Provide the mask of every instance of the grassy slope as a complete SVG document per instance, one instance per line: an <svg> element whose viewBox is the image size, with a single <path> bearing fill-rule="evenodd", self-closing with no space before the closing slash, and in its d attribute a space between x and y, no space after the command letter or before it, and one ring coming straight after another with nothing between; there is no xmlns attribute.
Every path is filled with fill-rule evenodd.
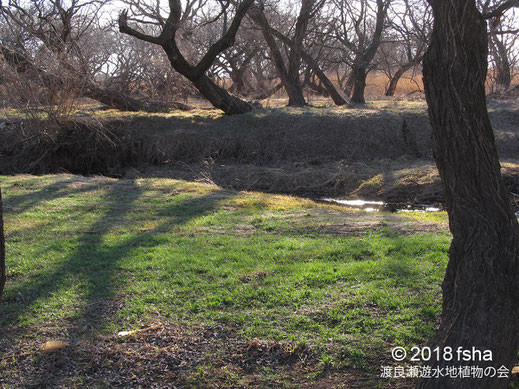
<svg viewBox="0 0 519 389"><path fill-rule="evenodd" d="M221 326L232 332L232 338L252 342L279 342L286 350L307 349L311 356L300 383L334 376L343 381L347 370L353 367L375 379L382 362L388 363L391 344L411 346L425 342L432 333L440 307L440 283L444 272L450 235L445 231L446 215L366 214L292 197L222 190L214 186L163 179L122 180L56 175L3 177L8 257L8 282L4 303L0 308L0 362L8 373L6 380L12 384L37 371L28 367L40 362L21 358L17 346L29 355L38 354L34 348L52 336L74 343L98 337L112 337L120 330L143 327L159 321L183 328ZM187 366L182 383L190 385L219 386L210 357L207 363ZM271 367L258 364L251 373L240 370L226 377L235 385L243 385L244 376L249 373L264 383L287 382L289 373L273 373ZM79 377L77 368L64 383L75 386L79 382L108 384L108 378ZM20 373L22 366L9 358L23 359L25 373Z"/></svg>

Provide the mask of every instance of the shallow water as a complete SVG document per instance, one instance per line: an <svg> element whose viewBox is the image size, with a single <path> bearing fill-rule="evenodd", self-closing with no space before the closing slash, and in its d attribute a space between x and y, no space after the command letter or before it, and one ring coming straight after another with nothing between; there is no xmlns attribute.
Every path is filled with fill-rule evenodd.
<svg viewBox="0 0 519 389"><path fill-rule="evenodd" d="M369 212L387 211L392 212L438 212L444 210L440 204L417 204L395 203L387 203L380 201L370 201L358 199L347 200L328 198L322 198L319 200L346 206L350 208L359 209Z"/></svg>

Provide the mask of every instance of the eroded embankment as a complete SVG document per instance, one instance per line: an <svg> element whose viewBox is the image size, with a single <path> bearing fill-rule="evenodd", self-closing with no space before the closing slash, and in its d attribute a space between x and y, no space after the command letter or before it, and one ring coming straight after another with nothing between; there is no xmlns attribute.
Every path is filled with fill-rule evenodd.
<svg viewBox="0 0 519 389"><path fill-rule="evenodd" d="M442 200L442 191L431 154L430 129L424 104L401 104L363 108L286 108L265 110L232 117L221 116L212 111L199 110L186 114L109 116L84 116L61 122L10 120L4 123L0 132L0 174L69 172L79 174L98 174L123 177L160 176L211 181L224 187L317 196L359 197L404 202L436 202ZM519 192L518 167L514 159L519 148L519 113L509 104L496 104L490 109L501 159L507 162L504 167L505 179L511 192Z"/></svg>

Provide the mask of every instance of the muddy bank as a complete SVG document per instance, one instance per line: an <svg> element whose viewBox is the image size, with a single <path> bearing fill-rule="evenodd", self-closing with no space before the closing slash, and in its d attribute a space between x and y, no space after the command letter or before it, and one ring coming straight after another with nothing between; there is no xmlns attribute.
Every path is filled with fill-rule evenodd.
<svg viewBox="0 0 519 389"><path fill-rule="evenodd" d="M358 198L397 204L432 204L443 203L444 198L440 180L435 164L430 160L402 159L396 161L382 160L363 163L349 163L342 161L314 166L310 164L292 163L280 164L273 166L259 166L247 164L194 164L174 163L164 167L144 166L140 169L130 168L125 171L124 178L151 177L165 177L214 183L222 187L238 190L246 190L290 194L313 198L325 197L344 198ZM518 198L512 194L519 194L519 162L502 162L502 172L512 199Z"/></svg>
<svg viewBox="0 0 519 389"><path fill-rule="evenodd" d="M87 175L96 174L119 177L156 176L209 181L228 188L314 196L361 198L391 202L430 203L443 201L441 185L431 156L430 131L425 105L405 103L399 105L386 103L365 108L285 108L265 110L232 117L222 116L210 110L199 110L186 114L109 116L103 117L83 116L59 123L44 121L0 120L0 174L32 173L37 174L64 172ZM501 159L508 162L503 171L510 192L519 193L519 170L515 160L519 146L519 112L513 103L495 102L489 106Z"/></svg>

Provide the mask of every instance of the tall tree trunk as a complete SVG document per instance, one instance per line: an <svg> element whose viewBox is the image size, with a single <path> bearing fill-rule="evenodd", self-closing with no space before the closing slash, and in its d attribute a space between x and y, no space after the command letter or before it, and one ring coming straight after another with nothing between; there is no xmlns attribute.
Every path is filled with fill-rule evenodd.
<svg viewBox="0 0 519 389"><path fill-rule="evenodd" d="M365 99L364 94L366 85L367 69L363 65L358 67L354 67L352 72L353 82L353 91L352 96L350 102L358 104L365 104Z"/></svg>
<svg viewBox="0 0 519 389"><path fill-rule="evenodd" d="M5 253L5 241L3 221L3 207L1 189L0 187L0 304L2 301L2 297L6 281L6 274Z"/></svg>
<svg viewBox="0 0 519 389"><path fill-rule="evenodd" d="M326 90L336 105L343 105L347 103L345 99L339 93L331 81L326 75L319 65L317 61L309 54L303 50L301 50L301 55L302 59L306 62L309 67L319 79ZM270 31L279 39L291 47L293 46L293 41L274 28L270 27ZM339 82L339 86L342 82L338 76Z"/></svg>
<svg viewBox="0 0 519 389"><path fill-rule="evenodd" d="M312 14L312 10L315 0L302 0L301 7L296 23L293 43L290 47L289 59L287 77L291 87L298 86L297 91L301 93L298 95L289 96L289 106L304 106L306 103L303 94L299 72L300 74L301 57L303 49L303 41L307 28L309 20Z"/></svg>
<svg viewBox="0 0 519 389"><path fill-rule="evenodd" d="M353 62L352 71L347 82L345 91L347 96L353 87L353 91L350 102L357 104L365 104L364 94L366 85L366 79L369 67L380 45L388 7L392 0L377 0L377 9L375 29L370 43L364 48L360 47L356 50L355 58Z"/></svg>
<svg viewBox="0 0 519 389"><path fill-rule="evenodd" d="M269 47L274 65L289 99L288 106L304 106L306 103L299 80L294 76L294 71L290 75L286 66L279 48L276 42L273 32L263 11L261 8L251 8L249 14L253 20L260 28L266 42Z"/></svg>
<svg viewBox="0 0 519 389"><path fill-rule="evenodd" d="M289 97L288 106L292 106L301 107L306 105L306 103L301 86L299 82L294 82L294 78L287 78L287 82L284 86L287 93Z"/></svg>
<svg viewBox="0 0 519 389"><path fill-rule="evenodd" d="M426 95L433 132L433 150L445 193L450 228L453 237L449 253L450 258L443 284L443 307L440 326L434 344L442 350L452 346L454 358L448 362L443 358L427 364L437 367L468 365L498 368L502 366L511 369L516 360L519 343L519 261L519 228L500 173L500 166L486 106L484 85L487 71L487 47L486 26L473 0L431 0L435 22L430 46L424 59L423 75ZM508 379L493 377L453 379L442 377L435 379L424 379L418 384L418 388L508 388ZM491 350L492 361L459 361L456 352L459 346L466 350Z"/></svg>

